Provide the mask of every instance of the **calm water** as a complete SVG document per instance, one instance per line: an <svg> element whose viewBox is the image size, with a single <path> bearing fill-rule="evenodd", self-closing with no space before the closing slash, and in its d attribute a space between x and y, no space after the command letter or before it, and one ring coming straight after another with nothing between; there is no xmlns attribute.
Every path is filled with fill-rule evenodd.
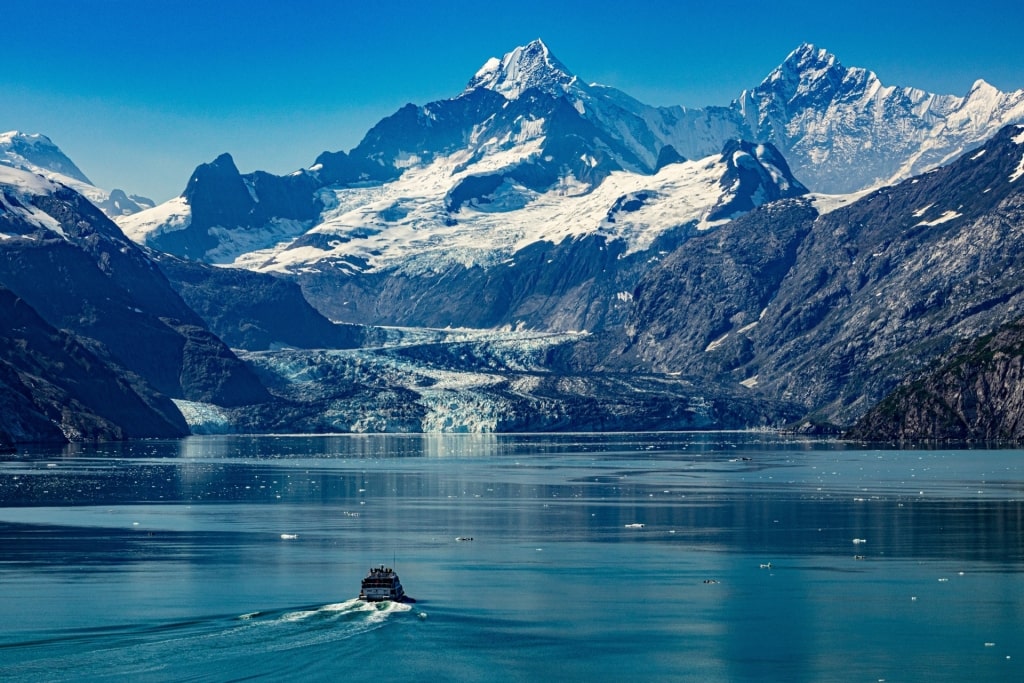
<svg viewBox="0 0 1024 683"><path fill-rule="evenodd" d="M880 451L761 435L218 437L25 452L0 458L0 676L5 680L306 680L569 681L674 680L715 681L1024 681L1024 452L1008 450ZM353 599L369 566L394 563L416 605L368 604Z"/></svg>

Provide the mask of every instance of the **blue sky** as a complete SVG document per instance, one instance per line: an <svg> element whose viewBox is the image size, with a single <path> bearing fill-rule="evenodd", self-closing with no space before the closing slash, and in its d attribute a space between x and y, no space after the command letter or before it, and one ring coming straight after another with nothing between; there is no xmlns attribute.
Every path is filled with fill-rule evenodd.
<svg viewBox="0 0 1024 683"><path fill-rule="evenodd" d="M420 104L455 96L488 57L498 56L539 36L578 77L616 87L649 104L723 105L757 83L804 40L835 53L844 65L870 68L888 85L913 85L933 92L963 95L979 77L1004 90L1024 89L1024 2L805 2L587 1L377 1L51 0L44 2L0 1L5 30L0 76L0 129L48 134L101 188L119 187L163 201L180 193L195 166L228 151L243 172L259 169L282 174L311 164L321 150L350 150L374 123L409 101Z"/></svg>

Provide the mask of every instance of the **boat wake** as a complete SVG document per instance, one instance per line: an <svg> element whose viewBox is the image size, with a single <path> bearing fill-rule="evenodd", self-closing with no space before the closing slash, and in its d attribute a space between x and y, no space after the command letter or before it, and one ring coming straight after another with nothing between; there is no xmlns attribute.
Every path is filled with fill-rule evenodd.
<svg viewBox="0 0 1024 683"><path fill-rule="evenodd" d="M374 602L353 599L314 607L256 611L233 616L217 616L173 623L145 624L66 630L48 637L4 644L5 676L9 680L33 680L40 676L52 681L99 677L112 670L122 672L129 678L159 677L172 660L174 672L195 671L200 677L208 675L211 666L235 674L253 667L257 659L269 654L308 649L311 657L271 658L275 666L287 667L276 673L283 675L295 674L295 662L318 660L313 654L323 646L351 639L381 629L395 616L413 610L409 604L388 601ZM270 674L265 663L260 669L262 675Z"/></svg>
<svg viewBox="0 0 1024 683"><path fill-rule="evenodd" d="M268 625L308 622L325 623L331 625L343 623L364 627L347 634L346 637L382 625L393 614L411 611L411 605L397 602L368 602L357 598L338 603L329 604L316 608L291 611L276 614L260 613L242 615L238 618L244 621L254 620L262 624L265 620Z"/></svg>

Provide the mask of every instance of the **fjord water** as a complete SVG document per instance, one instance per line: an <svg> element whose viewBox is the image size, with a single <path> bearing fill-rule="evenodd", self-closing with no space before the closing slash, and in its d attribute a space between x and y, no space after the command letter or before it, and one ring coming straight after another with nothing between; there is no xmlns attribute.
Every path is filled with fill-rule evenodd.
<svg viewBox="0 0 1024 683"><path fill-rule="evenodd" d="M1024 452L1013 450L884 450L758 434L659 434L654 435L211 437L23 451L0 459L0 671L4 680L425 680L1024 681ZM394 564L415 604L367 603L354 599L369 566Z"/></svg>

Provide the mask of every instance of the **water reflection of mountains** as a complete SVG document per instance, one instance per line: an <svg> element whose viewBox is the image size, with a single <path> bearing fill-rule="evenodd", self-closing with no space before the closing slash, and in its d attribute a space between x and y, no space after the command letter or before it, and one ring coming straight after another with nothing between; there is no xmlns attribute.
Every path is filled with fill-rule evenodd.
<svg viewBox="0 0 1024 683"><path fill-rule="evenodd" d="M398 435L365 437L207 437L174 442L87 445L0 462L0 506L11 509L77 506L85 523L104 505L232 505L244 517L246 506L284 504L316 507L332 518L327 533L355 531L387 535L396 529L433 538L439 521L450 517L458 532L486 542L530 542L538 538L606 543L663 543L691 550L780 555L861 556L865 559L938 558L1005 563L1024 561L1024 501L1012 471L987 475L987 482L965 479L973 461L966 455L846 451L803 442L768 443L755 437L732 439L717 435L571 435L524 437L485 435ZM216 531L167 529L148 536L130 528L112 535L104 529L105 552L155 558L181 552L190 545L232 543L233 539L206 537ZM87 528L63 528L58 525L36 535L38 550L20 548L21 561L32 562L33 552L88 550L94 534ZM475 505L474 528L459 528L460 509ZM24 528L3 524L0 536L24 539Z"/></svg>

